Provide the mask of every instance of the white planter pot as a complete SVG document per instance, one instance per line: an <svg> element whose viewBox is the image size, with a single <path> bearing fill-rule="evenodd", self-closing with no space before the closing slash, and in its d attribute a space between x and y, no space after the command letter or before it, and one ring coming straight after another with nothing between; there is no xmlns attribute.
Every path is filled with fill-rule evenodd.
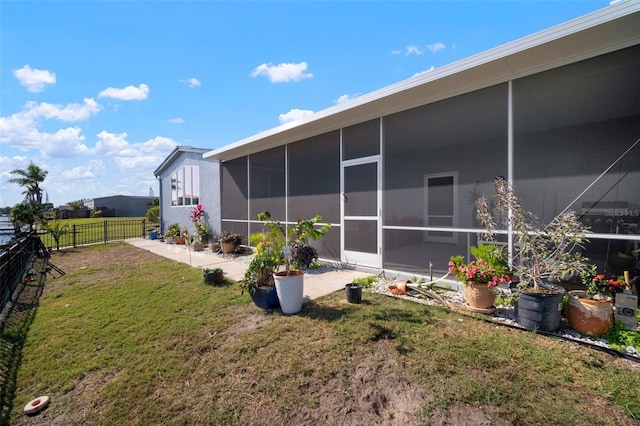
<svg viewBox="0 0 640 426"><path fill-rule="evenodd" d="M281 309L284 314L296 314L302 309L303 291L304 275L303 271L290 271L288 276L286 271L274 273L275 286Z"/></svg>

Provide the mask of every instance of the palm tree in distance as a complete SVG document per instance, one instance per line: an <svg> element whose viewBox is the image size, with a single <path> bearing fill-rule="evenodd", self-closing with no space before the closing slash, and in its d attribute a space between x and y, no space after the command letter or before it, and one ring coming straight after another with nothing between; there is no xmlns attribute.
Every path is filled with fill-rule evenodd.
<svg viewBox="0 0 640 426"><path fill-rule="evenodd" d="M42 204L43 189L40 186L47 176L48 172L32 162L31 161L26 170L15 169L9 173L17 176L8 180L8 182L17 184L25 188L23 192L25 195L25 200L40 205Z"/></svg>

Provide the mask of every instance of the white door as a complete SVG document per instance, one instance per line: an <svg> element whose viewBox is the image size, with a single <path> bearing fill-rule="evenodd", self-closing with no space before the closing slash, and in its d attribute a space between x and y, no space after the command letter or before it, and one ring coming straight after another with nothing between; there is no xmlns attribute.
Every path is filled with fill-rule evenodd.
<svg viewBox="0 0 640 426"><path fill-rule="evenodd" d="M380 170L379 155L355 160L343 161L342 178L342 261L351 264L380 268L380 230Z"/></svg>

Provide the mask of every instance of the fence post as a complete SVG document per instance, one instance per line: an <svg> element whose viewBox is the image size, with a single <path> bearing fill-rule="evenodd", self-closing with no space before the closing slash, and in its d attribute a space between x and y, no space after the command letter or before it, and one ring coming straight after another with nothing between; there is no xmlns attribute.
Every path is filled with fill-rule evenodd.
<svg viewBox="0 0 640 426"><path fill-rule="evenodd" d="M146 239L146 223L145 218L142 218L142 238Z"/></svg>
<svg viewBox="0 0 640 426"><path fill-rule="evenodd" d="M73 224L72 227L72 245L75 249L76 245L76 224Z"/></svg>
<svg viewBox="0 0 640 426"><path fill-rule="evenodd" d="M107 243L108 241L108 227L107 220L105 220L104 223L104 243Z"/></svg>

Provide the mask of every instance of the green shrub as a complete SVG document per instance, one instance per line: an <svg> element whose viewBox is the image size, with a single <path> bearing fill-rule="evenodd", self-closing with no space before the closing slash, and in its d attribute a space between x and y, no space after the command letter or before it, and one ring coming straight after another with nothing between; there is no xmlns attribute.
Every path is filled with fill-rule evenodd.
<svg viewBox="0 0 640 426"><path fill-rule="evenodd" d="M364 288L369 288L371 287L373 283L377 281L377 277L373 275L370 276L354 278L352 282L355 284L360 284Z"/></svg>
<svg viewBox="0 0 640 426"><path fill-rule="evenodd" d="M264 234L262 233L252 233L254 234L250 234L248 239L250 247L257 247L257 246L264 238Z"/></svg>
<svg viewBox="0 0 640 426"><path fill-rule="evenodd" d="M621 352L626 353L626 348L630 346L634 347L638 351L640 351L640 333L630 330L626 330L624 323L620 321L616 321L614 325L605 333L601 337L607 340L611 347Z"/></svg>

